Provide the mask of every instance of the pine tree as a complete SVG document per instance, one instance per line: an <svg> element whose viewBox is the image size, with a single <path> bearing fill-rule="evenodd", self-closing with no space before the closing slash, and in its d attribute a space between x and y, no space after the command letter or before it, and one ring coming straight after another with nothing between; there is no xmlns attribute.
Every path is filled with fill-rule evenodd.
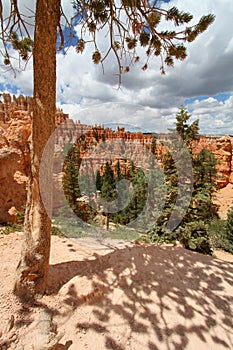
<svg viewBox="0 0 233 350"><path fill-rule="evenodd" d="M156 155L157 145L157 139L154 135L151 142L151 151L153 155Z"/></svg>
<svg viewBox="0 0 233 350"><path fill-rule="evenodd" d="M191 116L186 109L182 106L181 107L179 111L176 115L176 127L175 129L178 134L181 138L185 144L185 145L191 152L191 145L192 141L196 139L198 134L199 129L198 120L196 120L191 124L189 126L188 122Z"/></svg>
<svg viewBox="0 0 233 350"><path fill-rule="evenodd" d="M226 226L226 237L228 242L228 246L226 250L233 254L233 210L231 207L228 212Z"/></svg>
<svg viewBox="0 0 233 350"><path fill-rule="evenodd" d="M178 240L182 242L187 249L195 250L199 252L210 254L211 252L207 225L213 216L212 205L212 196L216 188L215 184L217 171L216 170L216 161L213 155L210 151L202 150L195 158L192 152L192 142L197 138L199 128L197 120L190 124L187 124L191 116L182 106L176 117L176 126L175 130L181 138L181 141L175 136L171 135L173 151L165 154L163 161L164 172L166 177L167 191L166 199L163 214L159 217L155 226L149 233L151 240L156 241L171 241ZM193 186L193 191L190 203L188 201L190 197L185 195L185 183L188 179L186 174L182 172L178 173L177 169L182 169L182 163L188 150L194 173ZM179 207L176 206L178 191L184 194L179 199ZM168 223L172 227L178 221L178 226L173 230L169 230ZM186 148L180 147L179 143L183 142ZM182 213L183 207L187 207L186 213ZM179 216L181 219L179 223Z"/></svg>
<svg viewBox="0 0 233 350"><path fill-rule="evenodd" d="M107 218L106 228L109 229L110 213L111 202L115 200L117 196L116 189L116 185L114 175L114 173L111 166L108 161L106 162L103 175L102 177L101 196L105 201L104 210L105 214ZM108 204L109 201L109 206Z"/></svg>
<svg viewBox="0 0 233 350"><path fill-rule="evenodd" d="M117 195L117 212L116 214L112 216L112 218L114 222L119 222L120 218L120 214L122 206L124 206L125 202L127 199L128 187L126 183L127 182L121 181L125 179L124 173L122 173L121 164L119 159L118 158L115 169L116 176L115 181L116 181Z"/></svg>
<svg viewBox="0 0 233 350"><path fill-rule="evenodd" d="M66 158L64 166L64 172L62 180L62 183L65 196L71 207L76 213L77 210L77 199L82 196L80 191L79 184L79 171L80 161L78 149L73 145L68 152Z"/></svg>
<svg viewBox="0 0 233 350"><path fill-rule="evenodd" d="M160 2L141 1L122 1L120 6L118 1L80 1L76 0L72 2L74 13L69 20L64 14L60 0L36 0L35 16L29 18L21 11L18 0L9 0L7 5L1 1L0 32L0 39L2 43L2 49L0 53L3 57L4 64L17 74L13 64L16 55L11 55L12 46L19 55L19 64L23 62L27 63L31 50L33 55L34 89L34 104L33 108L31 169L28 184L27 208L25 215L25 240L20 261L17 268L17 276L14 291L22 299L44 294L48 274L51 231L51 221L39 194L39 169L44 147L55 129L56 91L56 71L57 33L60 33L60 44L58 50L64 49L65 41L62 25L64 20L72 34L73 24L79 22L81 30L76 48L77 53L82 53L87 43L92 42L95 50L91 58L95 64L102 63L113 52L118 68L119 87L123 71L127 72L131 69L128 64L125 68L123 64L127 55L130 63L138 62L140 58L136 49L139 45L147 54L146 62L142 67L145 71L148 66L148 60L153 57L161 57L162 62L161 73L165 73L164 65L173 66L175 59L183 60L187 57L185 43L193 41L213 23L215 16L210 14L201 17L195 25L187 26L194 17L188 12L184 12L173 6L168 9L162 9ZM51 180L47 185L45 194L49 212L51 211L52 195L52 157L47 157L48 163L44 170L47 178ZM96 37L100 30L110 35L106 39L109 45L101 57ZM161 21L169 21L173 30L158 27ZM5 6L10 9L9 14L5 18ZM32 21L30 21L35 17L34 30ZM32 282L31 275L37 276ZM38 255L42 257L38 263ZM89 33L89 39L85 40Z"/></svg>
<svg viewBox="0 0 233 350"><path fill-rule="evenodd" d="M216 168L217 162L212 152L206 149L202 149L197 155L194 159L195 177L195 184L197 188L200 187L205 188L210 191L211 194L216 188L217 190L217 186L215 182L217 176L217 172Z"/></svg>
<svg viewBox="0 0 233 350"><path fill-rule="evenodd" d="M127 208L127 221L130 222L133 220L137 219L140 214L144 208L148 193L148 188L146 179L145 175L141 169L134 166L133 161L131 165L131 170L128 178L131 183L132 198L131 199L130 203Z"/></svg>
<svg viewBox="0 0 233 350"><path fill-rule="evenodd" d="M102 183L102 178L99 170L97 170L96 175L96 189L97 191L101 191Z"/></svg>
<svg viewBox="0 0 233 350"><path fill-rule="evenodd" d="M130 166L127 167L128 171L124 170L124 174L121 174L121 179L128 180L121 187L121 193L118 193L118 198L120 202L121 208L125 203L129 204L120 211L113 215L113 221L117 223L124 224L128 224L134 220L137 219L141 212L142 212L146 202L148 193L148 188L146 178L142 170L135 166L134 162L130 162Z"/></svg>
<svg viewBox="0 0 233 350"><path fill-rule="evenodd" d="M214 216L213 207L213 195L215 191L216 191L218 187L216 183L217 175L217 170L216 168L217 162L212 152L206 149L202 149L193 160L194 178L194 190L193 197L196 202L196 210L198 211L199 217L205 219L210 220Z"/></svg>
<svg viewBox="0 0 233 350"><path fill-rule="evenodd" d="M87 204L83 201L79 200L82 196L81 192L80 187L87 190L87 195L91 194L90 193L90 188L88 188L88 182L89 177L86 173L80 176L79 171L81 162L79 149L79 145L73 145L68 152L64 164L63 175L62 182L63 190L70 207L77 216L80 219L86 222L91 219L94 215L94 210Z"/></svg>
<svg viewBox="0 0 233 350"><path fill-rule="evenodd" d="M123 176L121 172L121 166L119 158L116 165L116 180L119 181L123 178Z"/></svg>

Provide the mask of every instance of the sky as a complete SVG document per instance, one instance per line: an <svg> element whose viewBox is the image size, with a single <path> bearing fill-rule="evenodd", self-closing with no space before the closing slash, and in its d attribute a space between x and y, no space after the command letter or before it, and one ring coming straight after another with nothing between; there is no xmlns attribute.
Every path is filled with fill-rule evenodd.
<svg viewBox="0 0 233 350"><path fill-rule="evenodd" d="M199 119L200 133L205 134L233 134L233 31L232 27L233 9L233 0L198 0L192 1L172 0L163 4L163 8L176 6L181 10L188 11L193 14L196 21L204 14L213 13L216 17L215 21L195 42L188 44L188 58L181 62L176 61L174 68L166 69L166 75L160 75L160 59L155 59L150 62L148 70L143 71L140 64L135 64L128 74L123 74L121 87L117 90L117 69L116 62L111 58L106 61L104 75L101 65L94 65L91 59L93 48L90 44L82 54L77 54L74 46L70 46L64 56L64 52L57 54L57 105L72 118L86 124L94 125L103 124L108 126L123 125L130 130L136 128L150 132L160 132L174 126L175 116L182 104L193 114L191 120ZM25 71L19 72L15 79L11 71L5 72L0 66L0 92L8 92L18 94L32 95L32 60L27 66ZM72 7L69 2L64 0L63 3L65 12L68 16L72 15ZM106 47L106 39L103 35L99 38L103 51ZM29 0L21 0L22 7L32 2Z"/></svg>

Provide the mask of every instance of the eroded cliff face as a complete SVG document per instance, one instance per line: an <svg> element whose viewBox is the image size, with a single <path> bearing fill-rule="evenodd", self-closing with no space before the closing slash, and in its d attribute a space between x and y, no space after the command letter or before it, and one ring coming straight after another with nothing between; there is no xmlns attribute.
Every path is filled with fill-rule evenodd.
<svg viewBox="0 0 233 350"><path fill-rule="evenodd" d="M27 190L27 180L30 167L30 143L31 129L32 107L32 99L28 97L23 97L22 95L17 98L14 96L12 97L8 94L3 94L4 102L0 101L0 222L12 222L16 221L16 212L21 211L26 202ZM59 110L57 112L57 124L62 122L68 117Z"/></svg>
<svg viewBox="0 0 233 350"><path fill-rule="evenodd" d="M121 148L126 150L127 144L131 145L134 152L134 157L139 164L142 157L142 153L147 148L151 150L153 135L147 134L146 135L140 132L132 133L127 131L120 126L117 131L101 126L96 126L92 127L80 124L81 123L76 124L68 118L61 128L58 133L57 142L61 147L70 140L74 143L83 133L85 136L85 147L81 147L81 156L91 160L94 170L99 166L99 160L98 153L101 146L101 141L105 140L113 145L114 145L114 154L121 155ZM229 183L233 183L233 138L228 135L223 136L199 136L197 140L193 142L193 153L195 154L199 153L202 149L207 149L213 153L218 163L217 165L218 175L217 183L220 188L224 187ZM156 156L159 164L163 155L168 150L162 140L166 139L166 135L158 135L158 139L156 145ZM97 151L97 156L92 152L86 151L90 148ZM73 137L69 138L72 133Z"/></svg>
<svg viewBox="0 0 233 350"><path fill-rule="evenodd" d="M217 182L220 188L226 187L228 183L233 183L233 160L232 156L233 150L233 138L227 135L221 137L213 136L210 137L200 136L198 140L194 143L194 147L193 147L195 154L199 152L203 149L207 149L213 153L218 163L217 166L218 173L218 177Z"/></svg>
<svg viewBox="0 0 233 350"><path fill-rule="evenodd" d="M4 222L9 221L15 221L16 217L15 214L16 210L21 210L26 201L26 188L30 157L29 150L29 138L31 134L31 120L29 114L25 111L19 111L11 109L11 117L7 123L1 124L0 129L0 221Z"/></svg>
<svg viewBox="0 0 233 350"><path fill-rule="evenodd" d="M229 183L231 183L232 185L233 181L233 137L231 137L231 169L229 179Z"/></svg>
<svg viewBox="0 0 233 350"><path fill-rule="evenodd" d="M16 221L15 211L20 210L26 202L26 197L27 179L30 163L30 144L32 109L32 102L30 98L21 97L12 99L8 94L4 96L4 102L0 104L0 222L12 221ZM64 152L64 145L68 143L74 143L85 134L85 141L81 151L81 156L86 158L90 162L93 169L99 168L99 158L98 154L95 156L95 150L102 149L102 152L111 152L111 143L114 148L114 154L121 155L122 148L129 147L124 144L130 145L128 152L128 157L130 160L130 152L134 152L136 161L140 164L144 155L145 149L151 149L153 135L145 135L141 132L133 133L124 130L124 128L120 128L116 131L102 126L92 126L84 125L79 122L76 123L60 110L57 110L56 122L59 126L57 130L56 138L54 170L54 195L56 199L54 203L55 208L60 206L58 185L61 184L61 157ZM230 183L233 184L233 138L227 135L222 137L213 136L209 137L201 136L194 143L192 152L197 153L205 148L213 152L218 162L218 184L221 189ZM161 141L157 141L157 153L158 163L166 149ZM104 141L109 144L110 148L104 150L102 146ZM90 147L94 152L89 152Z"/></svg>

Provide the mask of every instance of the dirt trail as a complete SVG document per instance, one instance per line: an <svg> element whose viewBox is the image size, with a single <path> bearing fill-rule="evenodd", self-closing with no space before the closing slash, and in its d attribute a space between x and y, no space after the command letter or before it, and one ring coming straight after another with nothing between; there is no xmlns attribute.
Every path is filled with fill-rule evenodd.
<svg viewBox="0 0 233 350"><path fill-rule="evenodd" d="M132 245L121 248L110 248L100 249L90 248L85 241L81 243L76 241L64 238L52 237L51 262L47 294L36 306L20 305L11 292L13 283L14 273L20 254L21 234L11 234L7 236L0 235L0 252L1 256L0 273L1 278L0 303L1 324L0 329L4 329L11 315L16 317L9 349L28 350L38 349L34 345L39 342L38 323L43 311L52 316L62 337L56 349L100 350L105 349L128 350L147 349L151 350L206 349L219 350L233 348L232 319L233 314L233 256L220 252L220 257L232 261L229 262L187 251L180 247L169 247L142 245Z"/></svg>

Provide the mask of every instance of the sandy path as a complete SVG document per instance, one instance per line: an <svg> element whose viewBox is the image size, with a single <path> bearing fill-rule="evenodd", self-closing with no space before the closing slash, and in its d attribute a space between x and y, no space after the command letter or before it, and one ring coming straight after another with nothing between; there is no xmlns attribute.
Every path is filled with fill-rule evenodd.
<svg viewBox="0 0 233 350"><path fill-rule="evenodd" d="M218 215L219 213L220 218L225 219L227 218L227 213L229 208L233 203L233 184L229 183L228 185L221 189L215 194L215 198L214 202L219 206Z"/></svg>
<svg viewBox="0 0 233 350"><path fill-rule="evenodd" d="M0 251L1 257L0 274L1 278L0 307L2 328L11 314L16 314L16 333L18 343L12 342L11 348L20 349L20 344L24 344L24 350L32 350L32 334L35 327L34 321L37 317L39 309L43 308L52 313L60 331L66 332L56 350L82 350L86 349L95 350L110 349L119 350L140 349L158 350L209 349L214 350L233 349L232 319L233 313L233 263L187 251L179 247L166 247L134 245L120 249L93 249L74 240L52 237L52 246L50 275L47 294L37 306L20 305L11 293L15 267L19 258L21 235L12 234L8 236L0 236Z"/></svg>

